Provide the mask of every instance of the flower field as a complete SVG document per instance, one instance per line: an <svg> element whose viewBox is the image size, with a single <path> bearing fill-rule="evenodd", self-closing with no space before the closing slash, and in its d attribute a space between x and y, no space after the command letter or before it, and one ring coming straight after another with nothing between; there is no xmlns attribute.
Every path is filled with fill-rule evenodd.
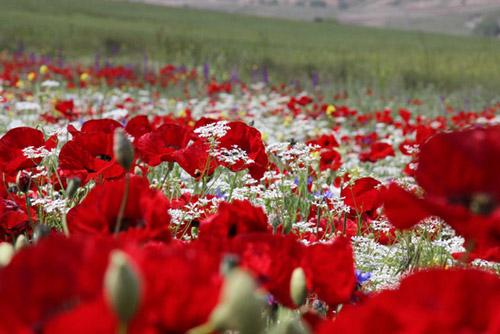
<svg viewBox="0 0 500 334"><path fill-rule="evenodd" d="M97 62L91 66L19 54L0 53L0 249L0 333L317 333L500 333L500 118L500 104L493 101L480 108L469 105L459 109L442 96L438 105L413 97L384 96L373 91L329 93L316 84L304 92L297 83L272 86L264 75L253 82L242 82L236 74L224 80L212 74L208 64L196 69L169 64L139 68Z"/></svg>

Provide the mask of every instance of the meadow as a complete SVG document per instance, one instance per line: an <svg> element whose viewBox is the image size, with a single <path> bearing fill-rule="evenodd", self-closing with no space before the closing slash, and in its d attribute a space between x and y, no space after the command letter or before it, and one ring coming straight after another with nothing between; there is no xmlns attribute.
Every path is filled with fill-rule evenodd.
<svg viewBox="0 0 500 334"><path fill-rule="evenodd" d="M500 103L495 89L494 41L366 29L331 25L338 33L326 33L322 24L226 16L222 14L123 3L72 1L24 1L3 3L0 22L3 49L0 53L0 324L0 333L153 333L327 334L336 333L500 333ZM414 42L421 38L440 56L427 58L428 65L398 62L423 56ZM428 69L441 71L449 76L435 77ZM403 71L412 71L411 80L402 78ZM465 66L466 55L479 57ZM491 53L468 47L485 46ZM388 57L392 49L401 57Z"/></svg>
<svg viewBox="0 0 500 334"><path fill-rule="evenodd" d="M104 58L117 54L122 60L140 64L145 53L153 61L191 66L209 63L215 73L228 78L236 67L243 79L252 79L253 71L267 67L270 79L275 83L298 79L309 82L314 73L318 75L322 83L337 87L354 86L398 90L431 86L443 93L459 89L470 90L482 86L487 90L500 88L500 42L495 40L356 27L326 22L302 22L209 12L183 8L171 8L116 1L83 0L28 0L14 1L2 0L0 18L0 49L16 51L22 41L27 51L56 56L60 50L65 58L85 60L90 63L97 52Z"/></svg>

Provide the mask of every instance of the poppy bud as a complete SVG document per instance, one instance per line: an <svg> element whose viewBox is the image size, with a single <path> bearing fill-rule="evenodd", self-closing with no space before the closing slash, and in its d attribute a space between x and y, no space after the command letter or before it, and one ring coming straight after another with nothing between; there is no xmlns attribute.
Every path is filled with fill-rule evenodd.
<svg viewBox="0 0 500 334"><path fill-rule="evenodd" d="M264 325L262 314L262 309L265 304L265 298L256 291L256 284L253 278L247 273L239 269L235 268L227 274L221 293L221 303L215 308L210 316L210 322L216 330L236 329L242 334L247 334L262 333Z"/></svg>
<svg viewBox="0 0 500 334"><path fill-rule="evenodd" d="M72 177L69 182L66 190L68 198L72 198L75 196L78 189L80 185L82 180L81 179L77 177Z"/></svg>
<svg viewBox="0 0 500 334"><path fill-rule="evenodd" d="M19 171L16 178L16 182L18 189L22 192L26 194L29 190L31 183L31 178L29 174L23 171Z"/></svg>
<svg viewBox="0 0 500 334"><path fill-rule="evenodd" d="M29 246L29 242L27 238L22 234L18 236L16 240L15 245L14 247L16 252L28 246Z"/></svg>
<svg viewBox="0 0 500 334"><path fill-rule="evenodd" d="M278 228L282 223L282 219L281 219L280 215L275 213L275 214L270 215L269 220L270 224L273 228L273 233L277 233L276 232Z"/></svg>
<svg viewBox="0 0 500 334"><path fill-rule="evenodd" d="M220 269L220 273L225 276L229 273L234 269L238 267L239 262L239 258L238 255L229 253L231 254L226 254L221 262Z"/></svg>
<svg viewBox="0 0 500 334"><path fill-rule="evenodd" d="M48 225L44 224L39 224L34 228L33 239L34 243L36 243L43 239L44 238L49 236L51 232L51 228Z"/></svg>
<svg viewBox="0 0 500 334"><path fill-rule="evenodd" d="M14 248L11 243L6 242L4 242L0 244L0 268L4 267L8 265L15 253Z"/></svg>
<svg viewBox="0 0 500 334"><path fill-rule="evenodd" d="M306 300L307 295L306 280L304 271L301 267L297 267L293 272L291 276L290 285L290 294L291 298L295 305L299 307L299 306L303 305Z"/></svg>
<svg viewBox="0 0 500 334"><path fill-rule="evenodd" d="M305 329L303 324L302 324L300 320L296 319L292 319L288 318L280 321L279 322L276 326L271 329L269 333L272 334L305 334L309 333L309 331Z"/></svg>
<svg viewBox="0 0 500 334"><path fill-rule="evenodd" d="M137 311L139 304L141 291L141 280L137 271L132 265L128 256L123 252L119 250L114 250L110 255L110 261L104 279L104 289L108 302L122 323L127 323Z"/></svg>
<svg viewBox="0 0 500 334"><path fill-rule="evenodd" d="M116 128L114 136L114 153L115 157L118 162L124 169L128 171L131 167L134 159L134 150L132 145L128 139L123 129L121 128Z"/></svg>
<svg viewBox="0 0 500 334"><path fill-rule="evenodd" d="M191 233L192 237L196 239L198 236L199 231L199 227L195 226L194 225L191 229Z"/></svg>

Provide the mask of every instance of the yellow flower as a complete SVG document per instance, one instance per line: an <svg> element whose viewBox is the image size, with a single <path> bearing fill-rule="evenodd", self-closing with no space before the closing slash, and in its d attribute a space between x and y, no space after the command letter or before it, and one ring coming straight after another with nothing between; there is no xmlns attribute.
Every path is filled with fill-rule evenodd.
<svg viewBox="0 0 500 334"><path fill-rule="evenodd" d="M20 80L16 82L16 87L22 89L24 86L24 82Z"/></svg>
<svg viewBox="0 0 500 334"><path fill-rule="evenodd" d="M178 114L178 117L186 117L186 115L187 115L185 110L180 110Z"/></svg>
<svg viewBox="0 0 500 334"><path fill-rule="evenodd" d="M326 114L329 116L331 116L332 113L336 111L336 109L333 105L329 105L326 110Z"/></svg>
<svg viewBox="0 0 500 334"><path fill-rule="evenodd" d="M30 72L27 76L27 78L29 81L33 81L36 77L36 74L34 72Z"/></svg>
<svg viewBox="0 0 500 334"><path fill-rule="evenodd" d="M261 134L261 139L264 140L266 140L268 138L268 134L264 132Z"/></svg>
<svg viewBox="0 0 500 334"><path fill-rule="evenodd" d="M43 65L39 68L41 69L39 70L41 74L43 74L47 73L48 69L49 68L45 65Z"/></svg>
<svg viewBox="0 0 500 334"><path fill-rule="evenodd" d="M89 74L85 72L80 75L80 80L82 81L86 81L88 79L89 75Z"/></svg>

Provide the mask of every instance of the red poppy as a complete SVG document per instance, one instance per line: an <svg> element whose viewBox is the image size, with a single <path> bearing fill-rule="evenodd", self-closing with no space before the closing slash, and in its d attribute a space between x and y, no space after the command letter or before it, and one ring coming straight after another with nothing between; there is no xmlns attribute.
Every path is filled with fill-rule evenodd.
<svg viewBox="0 0 500 334"><path fill-rule="evenodd" d="M498 205L500 197L500 176L498 172L500 168L500 126L486 128L478 128L456 132L439 134L431 138L421 146L417 169L415 178L424 191L424 195L420 198L403 190L395 185L391 185L385 199L385 212L392 224L400 228L409 228L424 218L431 216L439 216L454 228L458 234L464 236L468 247L474 246L473 252L477 255L486 259L496 260L500 259L500 209ZM411 214L406 210L402 210L401 205L406 205L412 209Z"/></svg>
<svg viewBox="0 0 500 334"><path fill-rule="evenodd" d="M165 161L173 162L175 159L172 153L187 147L191 136L191 131L179 125L170 123L161 126L153 131L145 134L138 140L137 144L140 156L145 163L151 166L156 166Z"/></svg>
<svg viewBox="0 0 500 334"><path fill-rule="evenodd" d="M139 311L136 322L137 326L142 324L140 318L152 320L159 333L182 333L207 321L210 314L218 303L223 278L220 272L221 254L208 249L202 244L189 244L178 247L167 247L159 245L151 245L145 248L142 262L140 266L142 272L146 279L145 285L147 289L145 293L144 309ZM134 331L129 332L144 332L142 331Z"/></svg>
<svg viewBox="0 0 500 334"><path fill-rule="evenodd" d="M76 176L81 179L83 184L92 179L114 179L124 177L125 171L114 158L113 143L113 133L95 132L81 133L77 135L63 146L59 155L59 166L65 176L69 178Z"/></svg>
<svg viewBox="0 0 500 334"><path fill-rule="evenodd" d="M209 156L210 145L207 142L197 141L196 142L185 148L171 152L171 155L181 168L193 177L198 179L202 177L211 175L217 167L217 163L214 157Z"/></svg>
<svg viewBox="0 0 500 334"><path fill-rule="evenodd" d="M201 245L175 246L167 246L160 244L151 244L142 249L125 249L142 277L142 295L139 308L128 324L128 333L184 333L193 328L206 322L210 314L218 302L223 279L219 271L220 258L206 251ZM118 331L118 325L119 321L102 294L96 298L92 299L54 317L47 325L46 333L113 333Z"/></svg>
<svg viewBox="0 0 500 334"><path fill-rule="evenodd" d="M109 255L112 249L120 248L128 255L141 278L141 301L138 309L128 325L128 333L182 333L207 321L210 314L218 302L223 279L219 271L220 257L208 252L202 244L192 244L181 246L158 243L149 244L142 248L130 243L119 243L110 238L63 237L59 235L50 237L31 247L25 249L15 256L9 265L0 271L0 290L2 297L0 304L0 333L31 333L35 330L45 333L112 333L118 331L118 319L103 295L103 278L109 264Z"/></svg>
<svg viewBox="0 0 500 334"><path fill-rule="evenodd" d="M73 115L74 104L73 100L60 100L62 101L58 101L55 105L55 109L65 116L66 118L71 119Z"/></svg>
<svg viewBox="0 0 500 334"><path fill-rule="evenodd" d="M146 115L138 115L129 120L126 125L126 132L134 137L134 146L137 147L138 142L141 136L152 131L153 129Z"/></svg>
<svg viewBox="0 0 500 334"><path fill-rule="evenodd" d="M12 242L18 235L31 230L31 226L28 213L27 214L26 200L12 193L9 196L4 188L0 186L0 240ZM38 220L35 209L30 207L30 212L34 221Z"/></svg>
<svg viewBox="0 0 500 334"><path fill-rule="evenodd" d="M44 239L34 246L25 248L14 257L8 266L0 270L0 290L2 294L2 299L0 303L0 316L4 317L0 323L0 333L31 333L35 330L42 331L47 321L57 313L72 307L77 303L100 294L102 287L102 277L107 264L107 255L110 247L104 242L85 242L81 239L69 239L59 235ZM13 324L17 325L16 330L12 330Z"/></svg>
<svg viewBox="0 0 500 334"><path fill-rule="evenodd" d="M218 140L219 144L218 149L222 148L230 151L236 148L244 151L250 161L240 158L235 161L228 162L221 157L217 157L219 163L233 171L240 171L248 168L250 175L255 179L260 180L267 169L269 163L265 148L261 138L261 133L256 129L242 122L231 122L227 124L230 128L225 135Z"/></svg>
<svg viewBox="0 0 500 334"><path fill-rule="evenodd" d="M451 269L453 270L437 270L425 271L414 274L402 280L400 287L396 290L386 290L357 306L349 306L341 311L339 317L335 320L323 323L318 330L317 334L336 333L479 333L497 333L500 329L499 325L500 299L500 280L497 275L477 270Z"/></svg>
<svg viewBox="0 0 500 334"><path fill-rule="evenodd" d="M332 149L331 149L321 152L320 157L320 170L323 171L328 170L335 171L339 169L342 165L341 155L336 151Z"/></svg>
<svg viewBox="0 0 500 334"><path fill-rule="evenodd" d="M393 147L389 144L382 142L378 142L371 145L369 152L363 152L359 154L359 158L362 162L366 162L367 161L372 162L372 163L385 158L388 156L395 156L395 153Z"/></svg>
<svg viewBox="0 0 500 334"><path fill-rule="evenodd" d="M331 306L335 306L349 301L355 288L356 280L354 270L354 262L352 249L349 239L345 237L338 237L329 243L318 243L306 248L303 258L303 265L307 280L307 286L309 291L314 291L319 298Z"/></svg>
<svg viewBox="0 0 500 334"><path fill-rule="evenodd" d="M336 138L333 134L329 135L325 134L320 137L314 140L310 140L305 143L307 144L314 145L318 145L323 149L331 149L337 147L339 147L339 144Z"/></svg>
<svg viewBox="0 0 500 334"><path fill-rule="evenodd" d="M296 307L290 297L290 282L293 270L301 265L304 250L304 246L291 235L278 235L258 233L253 233L235 238L233 244L233 250L239 257L239 265L251 271L256 279L278 302L287 307L294 308Z"/></svg>
<svg viewBox="0 0 500 334"><path fill-rule="evenodd" d="M80 132L72 125L68 125L68 132L70 132L73 137L77 136L79 134L96 132L100 132L113 135L116 129L123 126L117 121L112 119L92 119L83 123Z"/></svg>
<svg viewBox="0 0 500 334"><path fill-rule="evenodd" d="M150 188L147 179L138 177L132 177L126 205L120 229L119 238L124 239L129 239L141 242L145 242L151 240L166 241L170 239L169 225L170 221L168 198L158 191ZM82 202L70 210L67 215L68 225L71 234L86 234L109 235L114 233L125 184L125 180L107 182L92 189Z"/></svg>
<svg viewBox="0 0 500 334"><path fill-rule="evenodd" d="M231 203L225 202L220 203L217 213L203 220L200 225L200 238L216 237L227 238L231 238L237 235L253 232L270 232L271 227L268 223L267 217L262 208L253 206L248 200L235 200Z"/></svg>
<svg viewBox="0 0 500 334"><path fill-rule="evenodd" d="M31 168L37 166L42 160L42 158L29 158L24 155L23 150L29 147L33 147L34 150L44 149L49 150L54 149L57 145L57 136L52 136L45 141L43 132L39 130L27 127L20 127L9 130L0 140L0 172L4 172L6 175L14 178L18 171L27 168Z"/></svg>
<svg viewBox="0 0 500 334"><path fill-rule="evenodd" d="M374 219L378 216L377 209L383 204L382 192L384 188L379 181L370 177L366 177L357 180L351 185L346 186L341 192L341 196L344 197L344 203L351 208L351 211L353 215L367 214L370 218Z"/></svg>

